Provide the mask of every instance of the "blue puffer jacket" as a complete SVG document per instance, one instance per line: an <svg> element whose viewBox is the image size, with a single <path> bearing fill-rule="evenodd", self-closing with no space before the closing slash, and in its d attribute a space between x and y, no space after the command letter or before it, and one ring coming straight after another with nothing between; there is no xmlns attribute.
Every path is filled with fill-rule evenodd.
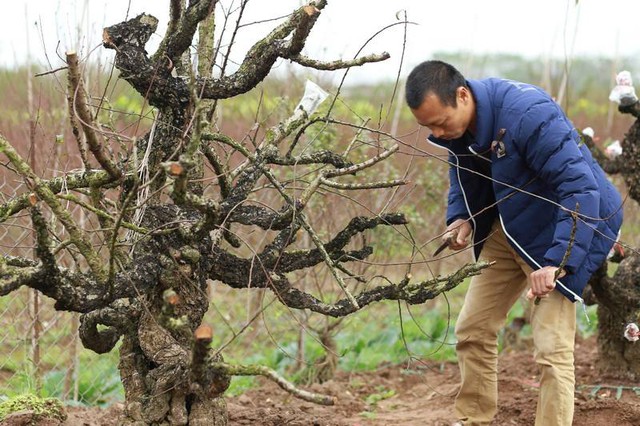
<svg viewBox="0 0 640 426"><path fill-rule="evenodd" d="M589 278L603 262L617 237L622 221L621 197L615 187L610 183L569 120L554 100L540 88L519 82L493 78L467 81L476 102L477 121L475 137L467 132L462 138L450 141L429 138L435 143L449 150L450 170L450 185L447 216L447 225L460 218L471 218L473 228L474 255L478 257L494 220L498 217L511 245L533 269L560 265L568 246L574 222L570 213L579 205L579 218L573 246L565 268L568 274L558 281L556 288L572 301L582 301L581 294Z"/></svg>

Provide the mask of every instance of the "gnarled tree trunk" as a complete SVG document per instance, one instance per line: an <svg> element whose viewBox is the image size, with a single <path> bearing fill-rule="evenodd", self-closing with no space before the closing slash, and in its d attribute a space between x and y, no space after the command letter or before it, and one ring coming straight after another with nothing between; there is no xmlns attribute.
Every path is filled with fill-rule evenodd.
<svg viewBox="0 0 640 426"><path fill-rule="evenodd" d="M625 338L624 331L627 324L640 322L640 255L631 249L627 249L625 258L621 260L618 268L612 277L607 277L606 266L593 276L585 293L586 303L597 303L599 362L599 369L612 374L640 378L640 345ZM619 108L621 112L631 114L637 118L622 141L622 154L612 159L607 158L593 143L589 135L584 137L596 159L602 164L605 171L611 174L620 173L623 177L631 198L640 203L640 118L640 103L635 104Z"/></svg>
<svg viewBox="0 0 640 426"><path fill-rule="evenodd" d="M0 222L29 210L36 237L35 258L0 257L0 297L26 285L56 300L56 309L81 313L80 336L84 345L98 353L110 352L121 340L119 369L126 396L124 425L224 425L228 421L223 395L233 375L264 375L299 398L330 405L334 399L299 389L263 366L230 365L210 349L213 330L202 323L209 304L207 280L238 289L267 289L275 294L279 302L292 309L304 309L330 317L343 317L381 300L403 300L413 305L433 298L490 265L468 264L450 276L416 281L408 272L399 283L377 275L356 280L365 287L349 286L343 276L356 277L347 266L371 256L374 247L353 241L355 237L380 226L406 225L405 215L382 210L370 216L348 217L342 227L322 237L315 231L310 201L322 187L337 191L373 191L405 184L401 179L373 180L369 169L390 158L400 147L389 136L377 141L352 155L314 147L315 136L307 139L305 133L314 123L336 124L329 114L316 119L303 106L266 132L253 147L219 132L214 122L216 101L249 92L265 78L279 58L317 69L334 70L385 60L388 54L366 56L350 61L319 62L300 55L306 39L327 2L320 0L300 7L250 50L235 73L227 75L225 55L216 78L213 73L214 0L171 0L169 29L152 57L144 49L159 20L145 14L104 29L104 46L115 51L115 65L121 76L157 110L154 124L145 137L131 141L98 124L84 89L76 53L68 52L70 121L85 168L48 181L38 176L4 137L0 136L0 149L16 174L26 182L30 191L0 205ZM334 281L339 300L325 301L309 292L302 283L289 281L289 273L323 265ZM59 200L78 205L100 225L90 230L83 229ZM233 234L239 226L265 234L261 248L249 247ZM192 68L189 51L197 29L199 33L197 72ZM205 194L203 178L206 163L213 172L214 189ZM77 261L74 268L63 267L59 260L66 251ZM265 187L274 195L267 202L250 198ZM308 234L311 247L293 246L302 232ZM50 218L57 219L64 231L52 230ZM120 148L118 161L107 143ZM307 166L303 179L290 179Z"/></svg>

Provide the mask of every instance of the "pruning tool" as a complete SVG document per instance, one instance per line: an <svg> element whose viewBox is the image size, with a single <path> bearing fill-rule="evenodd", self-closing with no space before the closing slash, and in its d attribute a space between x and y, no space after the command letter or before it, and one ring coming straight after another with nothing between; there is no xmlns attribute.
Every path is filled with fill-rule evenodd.
<svg viewBox="0 0 640 426"><path fill-rule="evenodd" d="M456 230L452 230L448 232L444 235L444 239L442 244L437 248L433 255L433 257L434 257L441 253L445 248L449 247L452 243L457 237L458 231Z"/></svg>

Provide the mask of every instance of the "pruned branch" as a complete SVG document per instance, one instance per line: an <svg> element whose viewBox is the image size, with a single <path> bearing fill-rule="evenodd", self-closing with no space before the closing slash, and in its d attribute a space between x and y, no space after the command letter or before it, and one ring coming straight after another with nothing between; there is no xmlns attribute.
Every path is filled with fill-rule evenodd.
<svg viewBox="0 0 640 426"><path fill-rule="evenodd" d="M68 67L68 74L71 105L69 107L70 112L73 117L78 116L90 150L102 168L114 179L118 179L122 176L122 172L116 165L112 159L107 157L99 137L94 127L95 126L92 113L90 111L86 101L87 96L82 81L81 73L79 69L77 53L74 51L68 51L66 56ZM72 125L76 120L72 119Z"/></svg>
<svg viewBox="0 0 640 426"><path fill-rule="evenodd" d="M184 81L170 76L173 65L169 59L162 56L155 62L148 58L145 46L150 37L157 30L158 20L154 16L142 14L127 21L103 29L103 44L106 48L116 50L115 64L121 73L121 77L130 83L138 92L147 97L151 105L160 107L168 105L186 105L190 99L189 89Z"/></svg>

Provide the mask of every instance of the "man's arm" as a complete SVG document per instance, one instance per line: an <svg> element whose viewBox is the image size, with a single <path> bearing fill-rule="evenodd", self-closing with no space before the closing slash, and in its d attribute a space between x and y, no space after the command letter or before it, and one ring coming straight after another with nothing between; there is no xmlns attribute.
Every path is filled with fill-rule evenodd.
<svg viewBox="0 0 640 426"><path fill-rule="evenodd" d="M562 206L559 212L553 241L544 257L543 266L559 267L568 248L574 222L571 212L579 205L579 213L574 243L565 265L566 273L572 273L582 264L593 237L593 221L588 218L598 218L600 197L598 185L589 165L582 155L577 143L573 137L573 130L564 119L563 111L552 101L533 106L528 110L521 121L517 141L528 165L546 184L556 192L558 203Z"/></svg>
<svg viewBox="0 0 640 426"><path fill-rule="evenodd" d="M449 161L450 165L449 172L449 177L450 185L448 195L448 201L446 221L447 225L454 223L457 219L469 219L469 212L468 212L461 185L459 181L459 171L457 166L458 162L457 158L453 154L449 154Z"/></svg>

